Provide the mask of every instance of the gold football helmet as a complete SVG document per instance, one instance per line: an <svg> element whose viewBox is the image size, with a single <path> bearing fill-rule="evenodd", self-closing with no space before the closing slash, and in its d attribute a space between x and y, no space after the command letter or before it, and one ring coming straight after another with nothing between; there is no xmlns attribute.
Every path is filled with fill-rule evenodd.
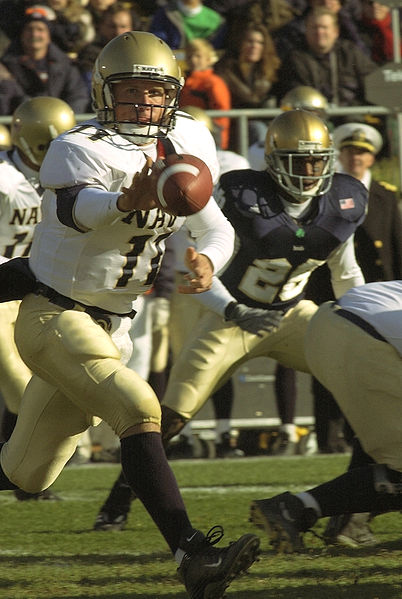
<svg viewBox="0 0 402 599"><path fill-rule="evenodd" d="M176 58L167 44L151 33L139 31L133 31L124 33L114 38L102 49L95 62L92 79L92 95L93 107L96 113L98 121L109 126L123 134L143 138L165 137L174 125L174 114L178 107L178 97L184 82ZM157 123L153 122L152 116L148 124L141 121L137 112L137 120L123 121L118 121L115 112L116 105L113 92L113 84L126 79L139 79L160 82L167 91L165 103L160 105L150 104L132 104L136 109L140 106L162 108L160 119Z"/></svg>
<svg viewBox="0 0 402 599"><path fill-rule="evenodd" d="M8 150L10 149L12 145L10 132L8 128L4 125L0 124L0 151Z"/></svg>
<svg viewBox="0 0 402 599"><path fill-rule="evenodd" d="M328 102L324 95L313 87L300 85L295 87L285 94L280 103L280 108L285 111L296 109L301 109L310 111L316 113L320 118L324 118L328 109Z"/></svg>
<svg viewBox="0 0 402 599"><path fill-rule="evenodd" d="M267 170L280 187L297 203L301 203L314 196L327 192L331 184L334 171L334 157L335 153L328 129L324 122L318 117L310 112L302 110L293 110L282 113L271 122L266 133L265 150L265 157L267 165ZM311 163L312 172L308 173L304 172L303 165Z"/></svg>
<svg viewBox="0 0 402 599"><path fill-rule="evenodd" d="M212 133L214 130L214 125L212 120L210 116L202 109L195 106L190 105L179 108L181 111L185 112L190 115L196 120L203 123L208 129Z"/></svg>
<svg viewBox="0 0 402 599"><path fill-rule="evenodd" d="M76 125L76 121L74 113L70 106L62 100L54 97L40 96L28 100L24 102L14 111L11 124L11 140L13 145L35 165L40 166L44 158L51 141L64 132Z"/></svg>

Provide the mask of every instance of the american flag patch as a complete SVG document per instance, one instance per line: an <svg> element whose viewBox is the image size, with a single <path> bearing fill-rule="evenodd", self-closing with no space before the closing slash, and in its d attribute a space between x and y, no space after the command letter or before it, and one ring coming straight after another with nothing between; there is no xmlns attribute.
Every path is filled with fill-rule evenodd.
<svg viewBox="0 0 402 599"><path fill-rule="evenodd" d="M339 202L341 210L351 209L355 207L355 204L353 198L347 198L343 199L340 199Z"/></svg>

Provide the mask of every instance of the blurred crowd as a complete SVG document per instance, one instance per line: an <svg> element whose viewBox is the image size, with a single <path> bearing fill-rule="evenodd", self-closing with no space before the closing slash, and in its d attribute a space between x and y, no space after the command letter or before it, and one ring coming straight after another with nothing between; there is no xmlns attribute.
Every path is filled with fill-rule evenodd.
<svg viewBox="0 0 402 599"><path fill-rule="evenodd" d="M98 53L113 37L130 30L150 31L166 41L180 60L186 82L182 97L182 106L191 105L207 110L227 110L231 108L276 108L289 91L299 85L311 86L324 95L330 106L362 106L368 104L364 94L364 77L380 66L393 59L393 38L391 8L373 0L232 0L219 2L212 0L168 0L123 2L116 0L49 0L39 3L28 0L0 0L0 115L10 115L21 102L31 97L47 95L65 100L77 114L91 112L90 83L93 64ZM220 145L222 149L235 149L235 123L221 117L214 122L220 129ZM267 122L250 119L249 128L250 145L264 140Z"/></svg>

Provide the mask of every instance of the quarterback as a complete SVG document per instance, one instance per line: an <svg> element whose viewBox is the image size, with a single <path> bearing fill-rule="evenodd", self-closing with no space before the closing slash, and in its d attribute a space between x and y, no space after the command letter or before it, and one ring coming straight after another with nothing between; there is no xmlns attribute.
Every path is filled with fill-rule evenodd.
<svg viewBox="0 0 402 599"><path fill-rule="evenodd" d="M35 230L29 264L37 283L33 291L23 298L15 328L16 343L21 355L34 374L28 385L13 434L1 450L0 489L19 487L32 492L49 487L73 453L80 435L97 417L107 422L121 439L121 461L126 480L151 515L178 563L180 575L191 598L222 597L232 579L250 566L256 558L259 541L255 535L247 534L225 548L215 548L216 530L206 536L192 527L173 474L166 459L160 434L161 412L159 401L149 385L123 363L127 335L120 335L120 348L111 336L134 316L132 304L136 297L151 288L163 256L165 239L186 223L197 242L197 251L190 249L185 257L189 273L184 292L199 293L209 289L214 272L222 268L233 251L233 229L212 198L200 212L185 219L167 215L155 207L156 174L151 165L166 152L173 151L199 155L214 172L216 155L211 135L201 124L181 118L176 112L182 81L179 67L169 47L160 39L146 32L128 32L116 37L103 48L96 61L92 81L92 96L96 118L61 135L51 144L40 171L41 184L45 189L42 205L42 220Z"/></svg>
<svg viewBox="0 0 402 599"><path fill-rule="evenodd" d="M314 303L303 299L303 290L312 271L326 261L330 267L335 295L339 297L350 287L362 284L364 280L354 254L353 237L356 227L364 220L367 203L367 191L361 183L348 175L334 174L334 151L326 125L314 114L301 110L293 110L277 116L269 126L266 138L267 171L244 170L226 173L221 178L217 197L236 232L235 251L229 263L209 291L200 300L211 308L199 322L193 337L173 366L163 404L163 419L166 439L176 435L188 420L194 416L216 388L224 382L244 361L261 356L270 357L287 366L306 372L310 370L305 358L303 346L306 328L317 307Z"/></svg>

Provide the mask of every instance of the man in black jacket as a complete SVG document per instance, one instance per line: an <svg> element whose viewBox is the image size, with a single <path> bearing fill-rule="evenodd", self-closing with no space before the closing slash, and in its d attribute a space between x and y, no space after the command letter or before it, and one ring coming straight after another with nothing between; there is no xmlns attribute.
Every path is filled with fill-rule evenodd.
<svg viewBox="0 0 402 599"><path fill-rule="evenodd" d="M49 26L45 13L39 9L27 9L22 30L18 39L11 43L1 61L12 75L28 97L47 96L60 98L67 102L75 113L84 113L88 110L90 97L87 89L78 69L71 61L67 55L51 42L51 36Z"/></svg>
<svg viewBox="0 0 402 599"><path fill-rule="evenodd" d="M354 42L339 37L339 25L336 15L324 7L318 7L310 10L306 17L306 27L305 38L299 47L291 50L283 64L279 78L284 88L284 93L298 85L305 85L312 86L323 94L331 104L342 106L347 105L362 105L366 103L364 96L364 77L377 68L376 64L358 48Z"/></svg>

